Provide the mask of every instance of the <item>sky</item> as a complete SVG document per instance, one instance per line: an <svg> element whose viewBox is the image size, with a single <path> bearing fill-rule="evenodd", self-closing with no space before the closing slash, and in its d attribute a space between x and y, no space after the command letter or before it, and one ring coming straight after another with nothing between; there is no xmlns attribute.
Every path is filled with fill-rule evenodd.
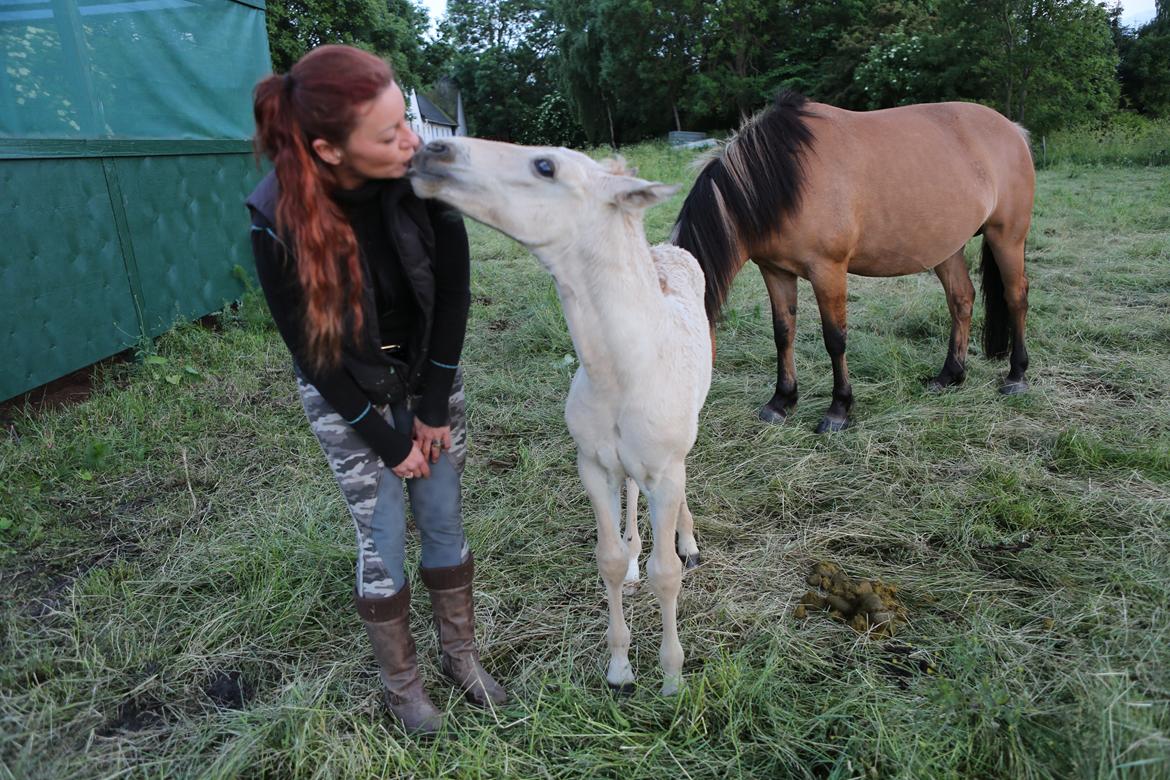
<svg viewBox="0 0 1170 780"><path fill-rule="evenodd" d="M421 5L425 7L428 12L431 22L431 32L433 33L437 22L445 14L446 6L446 0L421 0ZM1152 0L1149 1L1152 7Z"/></svg>
<svg viewBox="0 0 1170 780"><path fill-rule="evenodd" d="M1123 10L1122 19L1123 23L1129 26L1137 26L1143 24L1154 16L1155 8L1155 0L1123 0L1122 4ZM433 24L444 15L446 7L446 0L420 0L427 9Z"/></svg>
<svg viewBox="0 0 1170 780"><path fill-rule="evenodd" d="M1155 0L1125 0L1122 4L1123 11L1122 18L1123 23L1129 26L1137 26L1148 21L1154 16L1155 10ZM445 0L442 0L442 4L445 8Z"/></svg>

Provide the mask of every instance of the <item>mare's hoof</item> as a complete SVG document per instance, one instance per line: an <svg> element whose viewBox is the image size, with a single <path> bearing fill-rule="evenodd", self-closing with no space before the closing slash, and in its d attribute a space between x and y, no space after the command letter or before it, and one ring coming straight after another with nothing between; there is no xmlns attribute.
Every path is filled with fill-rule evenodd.
<svg viewBox="0 0 1170 780"><path fill-rule="evenodd" d="M674 696L678 694L683 686L683 682L681 676L677 677L670 677L666 678L660 691L660 695L665 697Z"/></svg>
<svg viewBox="0 0 1170 780"><path fill-rule="evenodd" d="M842 419L835 419L825 416L815 429L815 433L838 432L844 430L849 426L849 422L848 418Z"/></svg>
<svg viewBox="0 0 1170 780"><path fill-rule="evenodd" d="M607 681L607 685L613 695L621 697L630 697L636 692L636 684L633 682L629 682L616 685Z"/></svg>
<svg viewBox="0 0 1170 780"><path fill-rule="evenodd" d="M758 410L758 416L761 421L771 424L783 424L787 420L790 409L782 409L778 410L770 404L766 404Z"/></svg>
<svg viewBox="0 0 1170 780"><path fill-rule="evenodd" d="M692 570L698 568L701 564L701 557L699 553L688 555L686 556L678 555L683 562L684 570Z"/></svg>
<svg viewBox="0 0 1170 780"><path fill-rule="evenodd" d="M926 386L927 392L936 393L941 392L947 389L956 387L963 383L964 377L960 377L949 379L941 377L935 377L927 380Z"/></svg>
<svg viewBox="0 0 1170 780"><path fill-rule="evenodd" d="M1029 386L1026 380L1021 379L1016 381L1007 381L1000 387L999 392L1004 395L1015 395L1024 393L1028 391Z"/></svg>

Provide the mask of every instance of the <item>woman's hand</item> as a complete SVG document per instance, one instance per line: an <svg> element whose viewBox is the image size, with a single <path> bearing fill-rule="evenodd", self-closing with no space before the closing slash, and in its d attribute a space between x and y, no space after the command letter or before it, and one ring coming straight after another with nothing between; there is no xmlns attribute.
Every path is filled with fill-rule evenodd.
<svg viewBox="0 0 1170 780"><path fill-rule="evenodd" d="M418 446L414 443L408 456L396 466L391 469L394 474L402 479L416 478L420 477L425 478L429 477L430 471L427 460Z"/></svg>
<svg viewBox="0 0 1170 780"><path fill-rule="evenodd" d="M433 463L437 462L442 451L448 449L452 446L451 430L449 425L434 427L428 426L417 417L414 418L412 439L416 447Z"/></svg>

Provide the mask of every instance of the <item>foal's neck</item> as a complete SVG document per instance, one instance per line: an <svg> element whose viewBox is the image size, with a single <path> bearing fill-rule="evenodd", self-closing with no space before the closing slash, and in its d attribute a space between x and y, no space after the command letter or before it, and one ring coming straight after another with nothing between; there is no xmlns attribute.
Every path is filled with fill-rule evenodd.
<svg viewBox="0 0 1170 780"><path fill-rule="evenodd" d="M626 379L644 369L658 351L657 345L669 327L665 321L665 304L650 251L640 220L622 214L589 233L602 239L553 250L542 259L553 275L574 346L583 367L595 384L621 386Z"/></svg>

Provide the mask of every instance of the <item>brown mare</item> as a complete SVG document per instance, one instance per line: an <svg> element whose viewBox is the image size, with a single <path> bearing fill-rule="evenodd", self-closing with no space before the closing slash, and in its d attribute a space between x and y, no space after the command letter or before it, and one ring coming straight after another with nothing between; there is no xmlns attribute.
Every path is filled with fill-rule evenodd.
<svg viewBox="0 0 1170 780"><path fill-rule="evenodd" d="M733 279L749 258L759 266L770 295L778 360L776 393L758 412L763 421L782 422L798 402L793 347L798 276L811 282L821 315L824 342L833 364L833 400L816 431L837 431L847 426L852 397L845 358L847 273L880 277L912 274L933 269L944 287L952 320L949 350L942 371L929 382L933 390L961 383L964 379L974 288L962 252L969 238L982 234L982 283L985 311L983 341L986 357L1010 356L1010 371L1000 391L1008 395L1025 391L1028 360L1024 339L1028 285L1024 270L1024 244L1030 225L1035 177L1026 131L990 108L968 103L924 104L860 113L808 101L792 93L783 93L769 109L744 125L733 139L703 167L680 212L671 240L697 257L706 275L706 310L713 328Z"/></svg>

